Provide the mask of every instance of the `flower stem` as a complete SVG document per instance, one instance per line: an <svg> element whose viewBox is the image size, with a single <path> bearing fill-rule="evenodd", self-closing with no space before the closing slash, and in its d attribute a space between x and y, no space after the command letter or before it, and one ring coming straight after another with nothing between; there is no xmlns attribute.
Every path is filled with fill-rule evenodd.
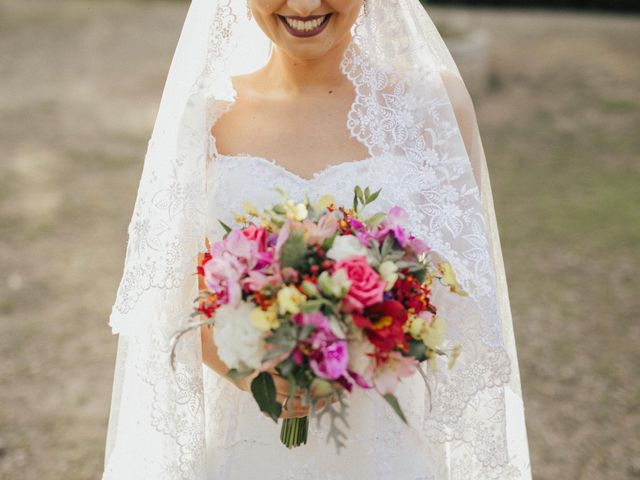
<svg viewBox="0 0 640 480"><path fill-rule="evenodd" d="M303 417L287 418L283 420L280 437L283 444L289 448L294 448L306 443L308 432L308 416Z"/></svg>

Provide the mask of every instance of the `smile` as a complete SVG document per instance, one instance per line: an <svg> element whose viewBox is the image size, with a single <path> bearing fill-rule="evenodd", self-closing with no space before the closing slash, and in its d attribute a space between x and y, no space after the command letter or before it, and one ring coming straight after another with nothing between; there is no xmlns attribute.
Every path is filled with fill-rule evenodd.
<svg viewBox="0 0 640 480"><path fill-rule="evenodd" d="M288 32L297 37L309 37L317 35L323 31L328 23L331 14L324 14L326 15L310 16L311 17L279 16L279 17Z"/></svg>

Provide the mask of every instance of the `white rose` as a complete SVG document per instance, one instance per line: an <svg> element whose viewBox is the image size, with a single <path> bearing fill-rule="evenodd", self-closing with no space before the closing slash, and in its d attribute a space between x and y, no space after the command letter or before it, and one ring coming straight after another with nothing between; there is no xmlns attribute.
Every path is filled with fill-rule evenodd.
<svg viewBox="0 0 640 480"><path fill-rule="evenodd" d="M214 343L217 345L219 358L230 368L235 368L240 370L260 368L261 360L266 351L263 332L256 327L251 320L251 314L255 307L245 302L241 302L237 308L224 304L215 311Z"/></svg>
<svg viewBox="0 0 640 480"><path fill-rule="evenodd" d="M327 257L328 257L336 261L344 260L342 259L358 256L368 256L368 249L362 244L358 238L352 235L344 235L342 236L337 236L334 240L332 247L327 252Z"/></svg>

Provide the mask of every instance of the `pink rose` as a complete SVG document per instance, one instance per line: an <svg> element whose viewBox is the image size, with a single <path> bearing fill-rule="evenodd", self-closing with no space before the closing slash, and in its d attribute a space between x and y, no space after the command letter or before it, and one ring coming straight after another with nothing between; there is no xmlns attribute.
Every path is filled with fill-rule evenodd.
<svg viewBox="0 0 640 480"><path fill-rule="evenodd" d="M346 312L353 312L362 313L365 307L378 303L382 301L386 282L380 278L379 274L367 264L367 260L365 256L357 256L343 259L334 264L333 271L334 272L340 269L344 270L350 283L349 289L343 300L343 310Z"/></svg>
<svg viewBox="0 0 640 480"><path fill-rule="evenodd" d="M257 251L256 256L256 264L254 268L257 270L261 270L271 265L274 260L274 252L272 248L269 248L268 239L268 232L265 228L260 226L251 225L241 231L243 236L254 244Z"/></svg>
<svg viewBox="0 0 640 480"><path fill-rule="evenodd" d="M267 245L267 231L264 227L251 225L241 230L244 237L256 243L259 252L263 252L266 251Z"/></svg>

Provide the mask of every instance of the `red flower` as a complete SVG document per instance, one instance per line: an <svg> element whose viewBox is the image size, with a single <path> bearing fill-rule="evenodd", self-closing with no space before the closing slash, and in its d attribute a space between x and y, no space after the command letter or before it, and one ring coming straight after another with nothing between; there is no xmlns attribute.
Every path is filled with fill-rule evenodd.
<svg viewBox="0 0 640 480"><path fill-rule="evenodd" d="M398 278L392 290L396 299L400 302L409 310L413 311L413 313L418 314L430 307L429 300L430 291L428 287L421 284L416 278L411 275L407 275L403 278Z"/></svg>
<svg viewBox="0 0 640 480"><path fill-rule="evenodd" d="M207 252L204 253L203 259L200 265L197 266L197 271L198 275L203 276L204 276L204 268L203 268L206 263L212 259L212 257L211 253L207 251Z"/></svg>
<svg viewBox="0 0 640 480"><path fill-rule="evenodd" d="M218 307L219 306L217 300L216 296L213 294L201 299L196 309L197 312L204 314L208 318L212 318L213 314Z"/></svg>
<svg viewBox="0 0 640 480"><path fill-rule="evenodd" d="M354 324L358 327L364 329L365 333L370 341L374 345L382 352L388 352L398 347L406 351L409 347L403 327L407 320L408 316L407 312L402 304L395 300L388 300L366 308L363 315L354 314L353 317Z"/></svg>

